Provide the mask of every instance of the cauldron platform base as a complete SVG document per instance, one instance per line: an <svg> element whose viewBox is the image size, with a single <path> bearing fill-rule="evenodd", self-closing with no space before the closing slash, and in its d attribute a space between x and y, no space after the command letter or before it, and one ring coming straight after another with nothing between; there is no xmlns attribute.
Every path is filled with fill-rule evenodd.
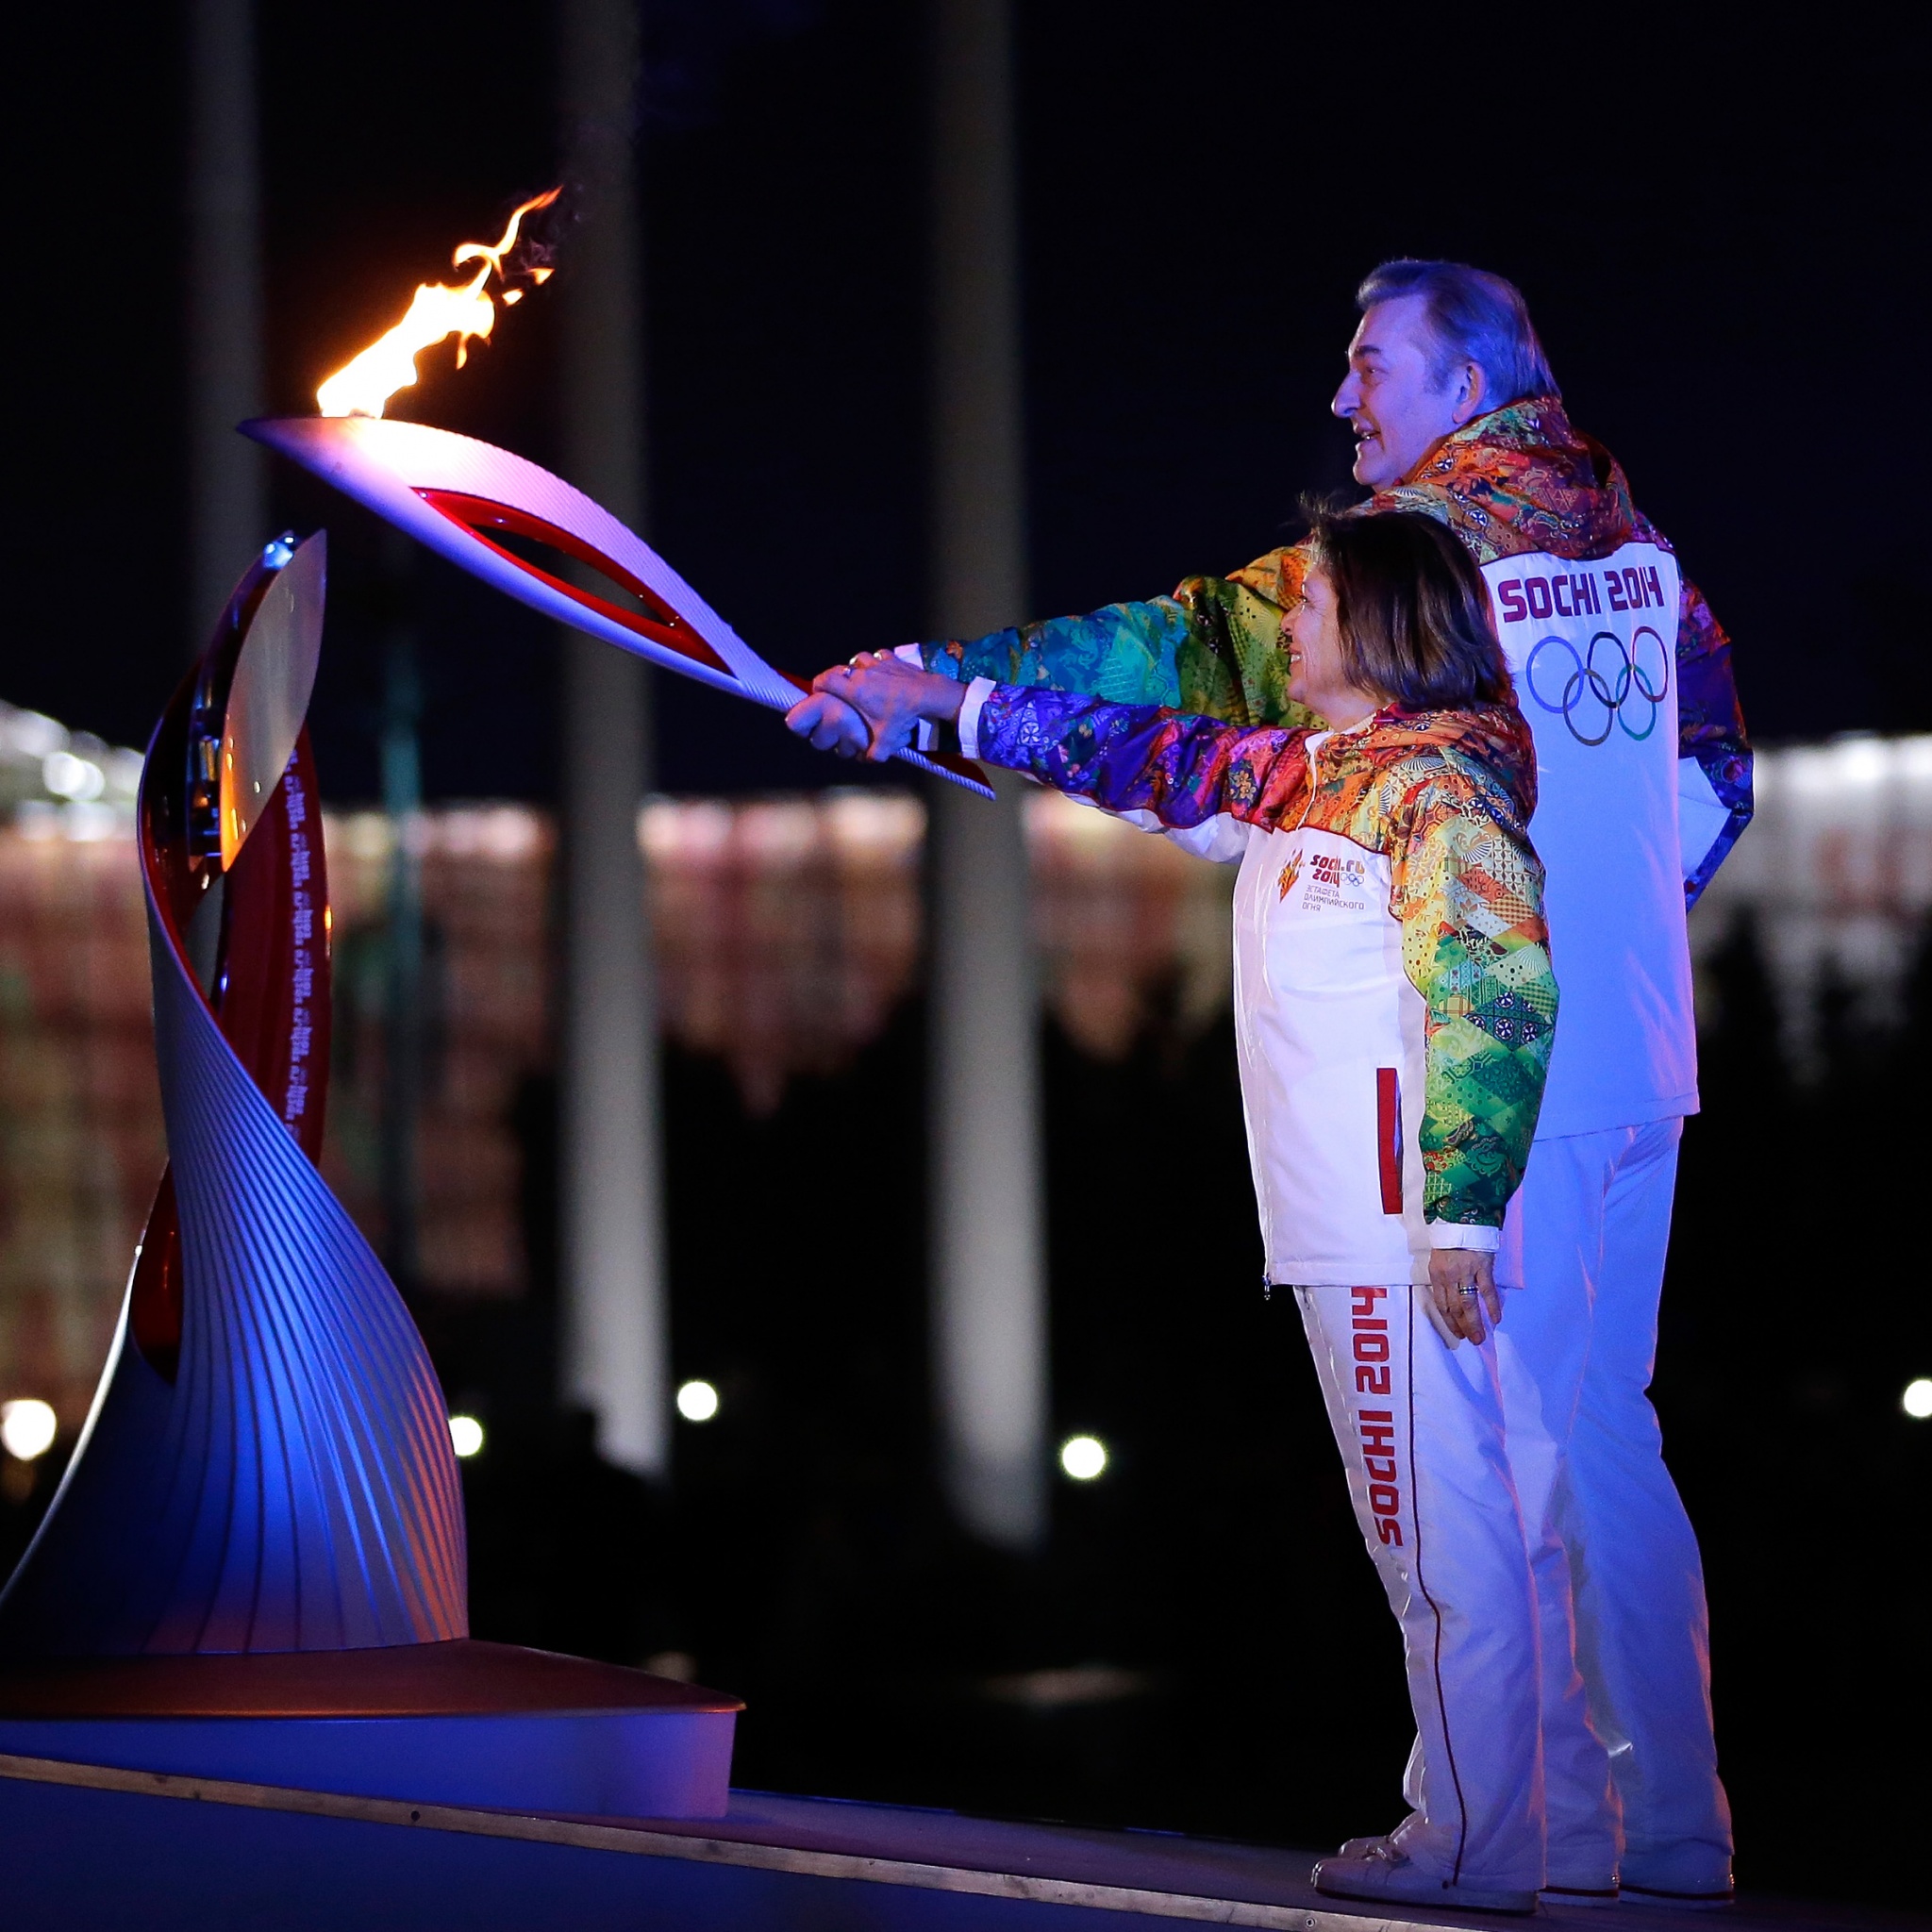
<svg viewBox="0 0 1932 1932"><path fill-rule="evenodd" d="M724 1813L738 1700L645 1673L515 1646L466 1641L352 1651L52 1660L0 1670L0 1754L422 1804L559 1809L619 1817L715 1818Z"/></svg>

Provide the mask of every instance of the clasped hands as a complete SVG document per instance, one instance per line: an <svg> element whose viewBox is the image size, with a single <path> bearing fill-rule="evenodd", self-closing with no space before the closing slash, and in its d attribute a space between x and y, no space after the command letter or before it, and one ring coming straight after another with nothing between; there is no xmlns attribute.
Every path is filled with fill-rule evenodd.
<svg viewBox="0 0 1932 1932"><path fill-rule="evenodd" d="M786 726L816 747L844 758L881 762L916 742L920 722L957 724L966 690L959 682L914 666L891 654L861 652L848 663L824 671L813 680L812 691L785 715Z"/></svg>

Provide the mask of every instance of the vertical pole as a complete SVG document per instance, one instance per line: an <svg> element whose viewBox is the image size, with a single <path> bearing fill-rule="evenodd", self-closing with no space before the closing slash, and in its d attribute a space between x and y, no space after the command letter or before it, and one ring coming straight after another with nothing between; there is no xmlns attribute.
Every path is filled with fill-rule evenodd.
<svg viewBox="0 0 1932 1932"><path fill-rule="evenodd" d="M1039 1543L1046 1525L1047 1341L1036 989L1020 800L1008 794L992 806L946 785L933 788L931 1039L934 1350L943 1468L949 1496L965 1525L988 1541L1020 1550ZM1014 110L1008 0L934 0L934 625L942 635L971 636L1017 621L1025 613L1025 570Z"/></svg>
<svg viewBox="0 0 1932 1932"><path fill-rule="evenodd" d="M387 944L384 998L384 1076L379 1141L381 1191L387 1236L385 1258L393 1280L408 1294L420 1287L418 1134L424 1087L424 994L425 944L421 840L423 828L420 741L421 694L413 633L399 621L388 637L380 761L382 801L391 838L386 908ZM399 539L390 548L393 568L405 573L408 566L406 542Z"/></svg>
<svg viewBox="0 0 1932 1932"><path fill-rule="evenodd" d="M191 525L190 650L199 654L238 577L268 534L263 455L256 444L235 434L236 423L262 412L264 389L255 38L252 0L190 0L188 221L189 490Z"/></svg>
<svg viewBox="0 0 1932 1932"><path fill-rule="evenodd" d="M596 1414L599 1450L609 1460L647 1477L668 1475L670 1442L668 1300L664 1278L654 962L638 833L639 811L649 782L649 687L643 665L601 641L564 632L563 815L565 914L562 1118L562 1370L565 1399ZM581 216L559 277L566 475L634 528L644 525L641 259L633 120L641 60L636 0L561 0L559 72L566 168Z"/></svg>

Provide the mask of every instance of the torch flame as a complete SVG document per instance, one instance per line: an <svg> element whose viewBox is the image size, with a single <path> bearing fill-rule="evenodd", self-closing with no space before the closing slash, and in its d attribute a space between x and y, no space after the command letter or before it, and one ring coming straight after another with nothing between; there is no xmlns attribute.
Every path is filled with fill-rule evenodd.
<svg viewBox="0 0 1932 1932"><path fill-rule="evenodd" d="M502 276L504 257L514 247L524 216L554 204L561 189L555 188L519 206L497 244L465 242L453 252L453 267L478 261L475 276L463 286L419 285L404 319L323 382L316 392L319 410L325 416L364 415L380 418L391 395L417 381L416 358L422 351L456 336L458 368L465 364L469 338L491 336L496 308L485 286L492 273ZM541 265L528 271L528 279L536 286L548 279L552 270ZM521 298L522 290L508 290L503 294L507 306Z"/></svg>

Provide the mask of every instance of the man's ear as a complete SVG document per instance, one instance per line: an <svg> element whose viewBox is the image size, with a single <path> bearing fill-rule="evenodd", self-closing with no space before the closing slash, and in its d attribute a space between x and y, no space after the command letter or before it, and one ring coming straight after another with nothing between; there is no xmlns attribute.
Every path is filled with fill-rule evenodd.
<svg viewBox="0 0 1932 1932"><path fill-rule="evenodd" d="M1490 406L1487 401L1488 387L1486 374L1480 364L1468 360L1461 367L1457 375L1455 399L1451 413L1454 423L1459 426L1486 411Z"/></svg>

